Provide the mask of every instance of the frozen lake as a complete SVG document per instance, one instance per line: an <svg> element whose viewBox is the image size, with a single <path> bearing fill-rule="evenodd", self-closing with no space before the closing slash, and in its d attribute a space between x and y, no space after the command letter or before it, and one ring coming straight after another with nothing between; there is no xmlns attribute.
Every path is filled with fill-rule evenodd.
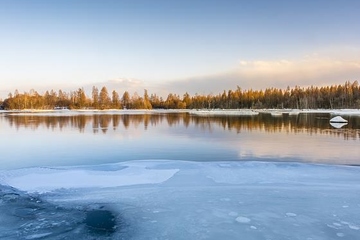
<svg viewBox="0 0 360 240"><path fill-rule="evenodd" d="M294 114L276 114L264 113L248 116L210 116L162 111L142 112L65 112L45 113L0 114L1 143L0 168L0 239L246 239L360 239L360 120L359 116L347 115L343 116L349 123L343 126L330 125L329 120L334 116L328 113Z"/></svg>

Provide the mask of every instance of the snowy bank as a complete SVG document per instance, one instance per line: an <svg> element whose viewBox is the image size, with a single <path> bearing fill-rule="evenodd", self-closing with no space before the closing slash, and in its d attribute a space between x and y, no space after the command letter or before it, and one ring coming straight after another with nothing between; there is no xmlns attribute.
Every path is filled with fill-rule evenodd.
<svg viewBox="0 0 360 240"><path fill-rule="evenodd" d="M267 113L273 115L287 114L292 115L316 113L324 113L334 115L351 115L360 116L360 109L258 109L260 110L255 110L261 113Z"/></svg>
<svg viewBox="0 0 360 240"><path fill-rule="evenodd" d="M190 114L200 116L251 116L258 115L259 113L259 112L248 109L239 109L229 110L216 109L212 110L193 110L189 111Z"/></svg>
<svg viewBox="0 0 360 240"><path fill-rule="evenodd" d="M7 111L3 111L4 113L12 115L23 116L29 115L44 116L74 116L83 115L87 116L98 115L136 115L157 114L180 113L187 113L189 110L167 110L163 109L145 110L137 110L133 109L129 110L117 109L97 110L83 109L76 109L74 110L23 110L19 111L17 110Z"/></svg>

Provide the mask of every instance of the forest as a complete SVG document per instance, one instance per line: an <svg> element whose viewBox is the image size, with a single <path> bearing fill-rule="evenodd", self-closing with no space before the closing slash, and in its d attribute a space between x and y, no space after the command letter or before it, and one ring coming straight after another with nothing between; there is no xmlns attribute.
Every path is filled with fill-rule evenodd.
<svg viewBox="0 0 360 240"><path fill-rule="evenodd" d="M192 96L186 92L181 96L177 94L169 93L166 99L155 94L149 94L146 89L142 95L135 93L131 95L128 91L124 91L121 97L115 89L110 93L104 85L100 90L95 85L92 89L91 96L87 96L83 88L80 88L75 91L66 92L61 90L56 91L52 90L48 91L41 95L36 91L32 89L28 92L21 93L17 90L13 93L9 93L8 98L0 101L0 109L11 110L38 109L59 109L63 108L70 109L171 109L252 109L275 108L281 109L285 108L296 109L320 109L360 108L360 89L358 81L351 82L347 80L344 84L321 87L311 86L306 88L297 86L292 88L288 87L286 89L270 88L263 90L254 90L250 89L244 90L239 86L235 89L221 92L215 95L213 94L204 95L196 94Z"/></svg>

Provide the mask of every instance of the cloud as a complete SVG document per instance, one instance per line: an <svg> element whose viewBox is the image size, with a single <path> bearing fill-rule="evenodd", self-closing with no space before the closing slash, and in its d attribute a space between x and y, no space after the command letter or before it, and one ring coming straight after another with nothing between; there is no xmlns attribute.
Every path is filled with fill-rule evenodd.
<svg viewBox="0 0 360 240"><path fill-rule="evenodd" d="M308 56L298 60L264 60L248 61L242 60L234 67L230 70L226 72L210 75L206 75L174 81L167 84L168 90L204 94L214 93L215 94L222 92L224 90L233 89L239 86L243 89L262 89L274 87L280 88L293 87L297 85L302 87L306 87L311 85L320 86L338 84L342 84L346 81L354 81L360 79L360 60L343 60L328 58L323 58L316 56Z"/></svg>
<svg viewBox="0 0 360 240"><path fill-rule="evenodd" d="M130 78L120 78L94 84L100 88L107 85L108 91L117 90L120 94L125 90L133 93L137 92L140 96L146 88L149 93L155 93L160 96L165 97L170 93L183 94L188 91L191 95L198 94L218 94L225 90L234 89L238 86L244 89L262 89L274 87L284 89L288 86L293 87L298 86L305 87L313 85L320 86L342 84L346 81L351 81L360 80L360 60L343 60L321 57L317 55L312 55L296 60L289 60L285 59L279 60L261 60L249 61L241 60L235 67L229 68L228 71L215 74L196 76L164 82L153 82ZM88 90L94 85L89 85Z"/></svg>
<svg viewBox="0 0 360 240"><path fill-rule="evenodd" d="M106 82L103 84L106 84L108 88L113 89L122 89L128 91L135 91L140 88L143 88L145 84L144 81L138 79L132 78L116 78L118 79L113 79ZM99 85L98 83L97 85Z"/></svg>
<svg viewBox="0 0 360 240"><path fill-rule="evenodd" d="M252 78L263 77L276 77L280 79L278 80L286 79L290 81L295 79L296 80L306 80L310 78L315 80L318 79L325 75L332 75L340 73L345 73L349 71L354 71L359 73L360 67L360 62L352 61L346 61L326 59L303 59L296 61L283 60L277 61L241 61L240 66L237 72L240 76L248 77Z"/></svg>
<svg viewBox="0 0 360 240"><path fill-rule="evenodd" d="M236 73L241 79L259 80L264 81L262 87L285 87L285 85L327 85L337 83L342 83L349 79L354 80L360 76L360 61L346 61L327 59L303 59L296 61L283 60L279 61L260 61L246 62L246 65L241 65ZM269 82L269 86L264 86Z"/></svg>
<svg viewBox="0 0 360 240"><path fill-rule="evenodd" d="M84 88L86 92L91 93L93 85L94 86L96 87L100 90L104 85L108 90L110 92L114 90L115 90L120 94L121 94L126 91L130 93L138 92L136 93L142 93L144 88L145 88L146 84L144 81L138 79L132 78L119 77L119 78L107 80L108 81L99 82L88 84L87 84Z"/></svg>

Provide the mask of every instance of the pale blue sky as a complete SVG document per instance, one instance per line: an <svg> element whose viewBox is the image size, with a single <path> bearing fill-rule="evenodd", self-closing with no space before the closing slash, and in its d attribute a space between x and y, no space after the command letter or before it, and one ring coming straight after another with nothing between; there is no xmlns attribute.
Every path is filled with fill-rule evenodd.
<svg viewBox="0 0 360 240"><path fill-rule="evenodd" d="M35 90L56 89L62 88L74 90L79 87L108 84L120 92L128 89L135 91L147 87L151 92L172 91L177 90L202 93L216 93L226 89L234 88L238 85L245 88L283 87L287 85L319 85L341 83L347 80L360 80L360 1L356 0L297 1L263 0L254 1L210 0L155 1L137 0L22 0L0 0L0 97L5 98L8 92L17 89L27 92L32 86Z"/></svg>

